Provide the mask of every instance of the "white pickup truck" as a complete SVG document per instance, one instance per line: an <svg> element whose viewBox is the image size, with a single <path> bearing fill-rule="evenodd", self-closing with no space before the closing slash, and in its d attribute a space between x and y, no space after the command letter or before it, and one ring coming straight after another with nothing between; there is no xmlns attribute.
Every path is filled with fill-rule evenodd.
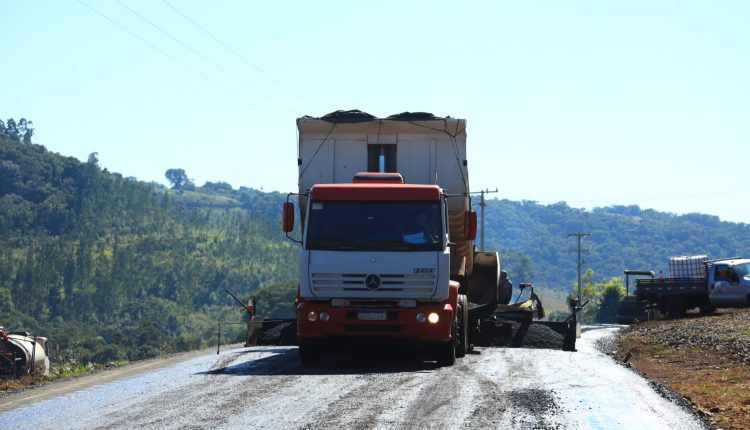
<svg viewBox="0 0 750 430"><path fill-rule="evenodd" d="M696 264L697 270L692 271L685 276L636 280L636 295L638 303L642 305L652 305L671 317L682 317L688 309L698 308L705 313L709 313L719 307L743 307L750 306L750 259L733 258L714 260L709 260L705 257ZM690 257L672 257L685 259Z"/></svg>

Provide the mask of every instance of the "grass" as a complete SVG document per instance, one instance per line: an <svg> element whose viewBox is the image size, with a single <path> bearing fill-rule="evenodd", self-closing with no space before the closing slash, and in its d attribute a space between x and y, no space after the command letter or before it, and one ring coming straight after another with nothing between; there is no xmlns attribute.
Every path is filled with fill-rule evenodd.
<svg viewBox="0 0 750 430"><path fill-rule="evenodd" d="M0 393L6 392L33 385L40 385L45 383L86 374L109 367L116 366L120 366L130 363L126 360L119 360L107 364L107 365L87 363L88 364L72 363L51 364L49 374L47 375L26 375L20 378L10 377L0 379Z"/></svg>

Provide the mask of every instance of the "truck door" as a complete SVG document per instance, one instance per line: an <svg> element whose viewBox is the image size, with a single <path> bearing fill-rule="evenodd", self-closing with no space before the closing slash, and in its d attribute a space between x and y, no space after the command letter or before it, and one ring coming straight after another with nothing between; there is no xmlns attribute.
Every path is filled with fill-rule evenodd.
<svg viewBox="0 0 750 430"><path fill-rule="evenodd" d="M734 267L730 267L728 276L729 280L727 299L728 301L727 306L737 307L746 306L746 286L741 284L741 276L737 272Z"/></svg>
<svg viewBox="0 0 750 430"><path fill-rule="evenodd" d="M711 302L716 306L731 306L744 303L744 296L742 302L738 304L739 288L739 279L737 275L730 265L726 264L715 264L710 273L709 292Z"/></svg>

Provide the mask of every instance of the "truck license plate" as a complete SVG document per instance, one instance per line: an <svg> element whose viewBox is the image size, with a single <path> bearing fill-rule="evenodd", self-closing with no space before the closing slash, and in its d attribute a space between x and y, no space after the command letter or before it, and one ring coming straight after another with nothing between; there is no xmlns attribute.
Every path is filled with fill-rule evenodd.
<svg viewBox="0 0 750 430"><path fill-rule="evenodd" d="M358 318L359 320L382 321L386 320L386 311L366 311L364 312L358 312Z"/></svg>

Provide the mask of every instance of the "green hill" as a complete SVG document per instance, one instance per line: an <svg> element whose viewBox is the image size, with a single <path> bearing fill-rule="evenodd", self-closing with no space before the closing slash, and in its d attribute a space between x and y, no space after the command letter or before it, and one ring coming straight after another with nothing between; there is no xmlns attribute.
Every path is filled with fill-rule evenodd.
<svg viewBox="0 0 750 430"><path fill-rule="evenodd" d="M235 196L209 189L186 192L169 190L101 169L94 152L86 163L50 152L18 132L18 125L12 122L1 124L0 143L0 324L12 329L26 329L46 336L61 347L60 359L105 361L141 358L169 352L205 346L215 341L217 320L240 321L244 314L225 293L225 286L246 297L257 288L295 279L297 252L278 229L278 215L271 208L280 208L280 196L247 190Z"/></svg>
<svg viewBox="0 0 750 430"><path fill-rule="evenodd" d="M592 268L597 279L622 276L625 269L662 270L666 277L668 273L667 261L670 256L697 254L707 254L715 258L750 255L750 225L742 223L722 222L718 217L700 214L677 215L631 206L600 207L590 211L570 207L564 203L542 205L528 201L491 200L486 203L486 248L504 249L507 263L516 264L515 252L528 256L532 280L548 288L568 290L576 279L576 241L567 234L575 232L591 232L584 240L586 268Z"/></svg>

